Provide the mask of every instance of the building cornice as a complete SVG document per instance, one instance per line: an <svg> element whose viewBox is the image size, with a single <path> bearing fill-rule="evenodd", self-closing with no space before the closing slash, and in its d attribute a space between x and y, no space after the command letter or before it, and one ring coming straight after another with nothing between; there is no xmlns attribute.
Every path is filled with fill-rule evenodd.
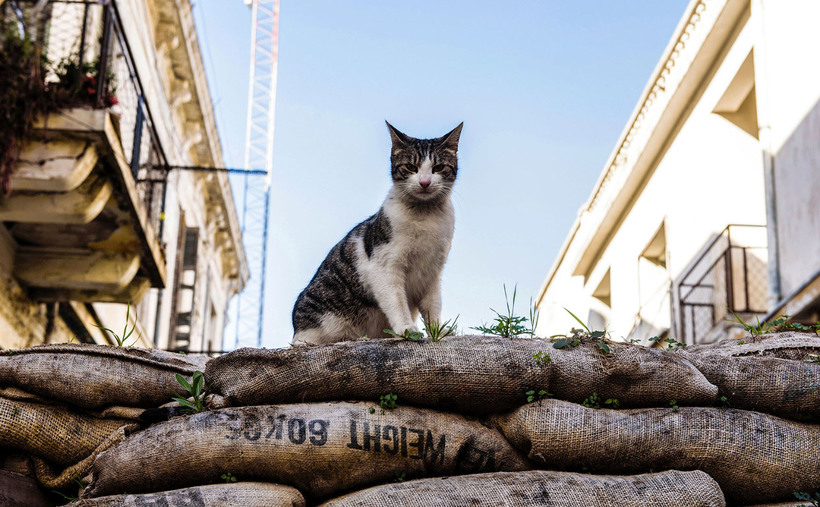
<svg viewBox="0 0 820 507"><path fill-rule="evenodd" d="M730 28L712 37L715 26L725 18L726 24L733 27L742 12L749 9L746 0L692 0L678 25L605 165L586 204L582 206L569 234L539 291L537 299L540 303L559 268L567 262L573 263L572 275L588 275L611 232L604 222L621 212L613 208L617 205L622 207L632 198L623 194L630 192L635 193L638 188L626 188L628 181L635 179L639 162L647 169L646 151L651 142L656 146L663 145L658 140L659 136L668 136L675 131L669 126L678 122L690 101L680 96L695 93L695 86L690 83L683 87L684 81L693 79L690 73L698 56L707 53L706 58L712 58L729 36ZM699 66L698 72L706 74L711 65ZM708 53L703 51L706 42L713 47Z"/></svg>
<svg viewBox="0 0 820 507"><path fill-rule="evenodd" d="M184 152L196 166L224 167L221 148L212 101L194 23L190 0L151 0L154 4L157 15L155 30L159 56L166 61L166 67L170 70L166 77L172 111L182 135ZM235 203L227 174L220 172L200 172L195 176L202 179L207 190L206 207L207 219L214 222L216 234L212 241L221 251L223 276L237 278L239 291L249 276L248 262L245 255Z"/></svg>

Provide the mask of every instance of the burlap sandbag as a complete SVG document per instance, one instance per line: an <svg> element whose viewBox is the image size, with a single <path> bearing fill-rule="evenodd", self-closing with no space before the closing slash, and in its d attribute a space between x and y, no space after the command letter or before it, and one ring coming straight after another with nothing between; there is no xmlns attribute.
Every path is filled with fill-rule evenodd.
<svg viewBox="0 0 820 507"><path fill-rule="evenodd" d="M47 487L60 488L87 473L91 464L90 458L98 449L105 448L120 440L124 435L124 431L136 429L137 425L125 419L109 418L99 418L79 413L71 407L61 404L47 404L0 398L0 448L11 449L31 455L34 459L38 480Z"/></svg>
<svg viewBox="0 0 820 507"><path fill-rule="evenodd" d="M732 407L768 413L795 420L820 421L820 363L783 359L772 357L737 357L709 354L705 355L689 353L681 353L713 383L718 386L720 395L726 397L726 403Z"/></svg>
<svg viewBox="0 0 820 507"><path fill-rule="evenodd" d="M502 506L517 507L554 505L565 507L612 506L716 507L725 505L724 496L717 483L702 471L672 471L632 476L598 476L564 472L526 471L522 472L502 472L454 477L423 479L374 487L327 501L321 507L403 507Z"/></svg>
<svg viewBox="0 0 820 507"><path fill-rule="evenodd" d="M379 400L379 396L389 392L397 395L400 403L468 413L497 413L525 404L527 390L547 391L557 398L580 402L595 392L607 398L618 398L622 406L664 406L673 398L683 405L713 404L717 391L696 369L673 353L625 344L610 344L611 353L605 353L595 344L590 342L558 350L547 340L467 336L446 338L438 343L397 340L370 340L277 350L241 349L210 361L204 374L212 394L209 401L213 407L354 399ZM550 355L551 360L540 362L532 356L540 352Z"/></svg>
<svg viewBox="0 0 820 507"><path fill-rule="evenodd" d="M210 507L214 506L261 507L305 507L305 499L299 491L289 486L255 482L239 482L230 484L216 484L141 495L129 494L109 496L91 499L83 499L70 504L70 507L145 507L149 506L176 507Z"/></svg>
<svg viewBox="0 0 820 507"><path fill-rule="evenodd" d="M686 348L686 352L701 354L709 354L738 357L747 356L766 356L784 359L801 360L811 360L816 357L820 357L820 336L813 333L795 332L783 332L779 333L757 336L748 336L741 339L725 339L713 344L703 345L694 345Z"/></svg>
<svg viewBox="0 0 820 507"><path fill-rule="evenodd" d="M172 400L172 390L180 392L181 388L174 375L178 373L190 379L194 371L203 369L205 361L199 357L195 358L161 351L87 344L61 344L39 346L7 352L0 356L0 387L14 387L45 397L57 399L82 407L98 409L111 405L138 407L155 407Z"/></svg>
<svg viewBox="0 0 820 507"><path fill-rule="evenodd" d="M346 490L394 480L399 476L416 477L530 469L529 464L496 430L460 416L407 407L399 407L384 413L372 403L346 403L342 402L233 408L176 418L150 427L98 456L93 465L93 481L83 495L90 497L112 494L157 491L216 482L222 474L229 473L241 480L258 480L295 486L310 498L321 498Z"/></svg>
<svg viewBox="0 0 820 507"><path fill-rule="evenodd" d="M794 491L816 491L820 486L820 426L794 422L769 415L735 409L690 407L622 410L593 409L557 400L548 400L525 406L507 415L494 418L513 445L527 452L535 465L558 470L586 470L599 473L639 473L651 470L703 470L719 483L728 501L746 504L789 499Z"/></svg>

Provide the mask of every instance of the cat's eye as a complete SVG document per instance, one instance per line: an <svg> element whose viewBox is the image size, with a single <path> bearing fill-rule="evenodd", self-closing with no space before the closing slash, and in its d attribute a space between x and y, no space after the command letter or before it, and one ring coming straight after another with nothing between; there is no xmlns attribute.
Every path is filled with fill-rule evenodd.
<svg viewBox="0 0 820 507"><path fill-rule="evenodd" d="M403 170L411 173L415 173L419 170L416 166L409 164L403 164L401 167Z"/></svg>
<svg viewBox="0 0 820 507"><path fill-rule="evenodd" d="M432 172L435 173L442 172L448 169L449 167L448 165L444 164L438 164L432 168Z"/></svg>

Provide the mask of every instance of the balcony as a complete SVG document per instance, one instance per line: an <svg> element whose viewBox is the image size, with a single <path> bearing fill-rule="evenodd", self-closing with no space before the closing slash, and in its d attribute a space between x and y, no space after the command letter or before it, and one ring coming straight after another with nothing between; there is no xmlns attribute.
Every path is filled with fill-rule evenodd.
<svg viewBox="0 0 820 507"><path fill-rule="evenodd" d="M12 245L10 272L25 287L30 298L38 301L137 302L149 287L164 287L166 278L164 253L161 242L167 172L149 169L167 165L114 3L51 1L38 16L32 14L34 2L7 2L0 9L3 19L19 25L39 41L49 62L41 71L53 104L46 114L40 114L27 131L8 182L10 190L6 199L0 199L0 232Z"/></svg>
<svg viewBox="0 0 820 507"><path fill-rule="evenodd" d="M733 313L747 321L756 315L761 316L767 312L767 247L765 226L730 225L711 240L675 283L677 295L680 335L686 344L708 343L717 340L728 325L727 318L734 320Z"/></svg>

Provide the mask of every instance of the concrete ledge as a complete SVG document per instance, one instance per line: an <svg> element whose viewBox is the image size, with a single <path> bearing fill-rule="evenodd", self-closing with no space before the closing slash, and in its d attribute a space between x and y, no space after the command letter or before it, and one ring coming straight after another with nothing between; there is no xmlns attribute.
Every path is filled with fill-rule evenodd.
<svg viewBox="0 0 820 507"><path fill-rule="evenodd" d="M99 215L113 193L113 184L99 176L91 175L77 189L66 192L15 192L7 199L0 203L0 221L6 221L31 223L86 224Z"/></svg>
<svg viewBox="0 0 820 507"><path fill-rule="evenodd" d="M140 259L138 254L114 254L76 249L48 249L25 247L20 247L15 258L15 276L26 286L55 289L101 291L113 293L121 292L131 283L140 267Z"/></svg>
<svg viewBox="0 0 820 507"><path fill-rule="evenodd" d="M37 141L28 141L23 150L11 179L12 189L16 191L64 192L73 191L88 177L98 160L97 150L91 141L54 140L49 142Z"/></svg>

